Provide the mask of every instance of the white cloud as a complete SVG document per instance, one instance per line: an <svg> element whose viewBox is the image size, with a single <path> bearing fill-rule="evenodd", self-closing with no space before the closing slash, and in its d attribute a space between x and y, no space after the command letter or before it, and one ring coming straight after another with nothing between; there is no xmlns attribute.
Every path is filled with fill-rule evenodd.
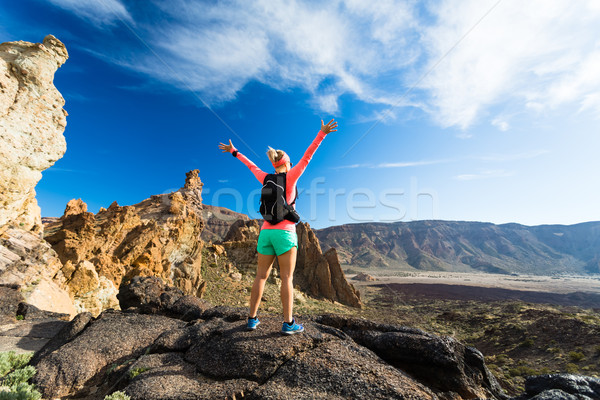
<svg viewBox="0 0 600 400"><path fill-rule="evenodd" d="M445 57L419 87L429 94L431 104L437 111L436 118L442 125L466 128L487 112L488 107L498 104L526 105L533 110L541 110L568 104L577 104L583 109L590 107L597 108L598 104L589 100L591 95L600 91L600 49L596 42L600 31L600 11L596 1L538 0L523 1L517 0L501 0L495 8L496 0L444 0L436 7L437 23L425 30L425 47L430 57L430 65ZM444 57L446 53L472 27L472 32ZM491 9L490 13L477 25L478 20Z"/></svg>
<svg viewBox="0 0 600 400"><path fill-rule="evenodd" d="M513 171L508 171L500 169L501 170L491 170L483 171L479 173L471 174L463 174L455 176L454 179L462 181L477 180L494 178L509 177L515 174Z"/></svg>
<svg viewBox="0 0 600 400"><path fill-rule="evenodd" d="M496 118L491 121L491 123L492 125L497 127L500 131L504 131L503 132L508 130L510 126L506 119L499 117Z"/></svg>
<svg viewBox="0 0 600 400"><path fill-rule="evenodd" d="M273 0L209 2L198 0L172 0L168 2L148 2L146 7L160 7L161 20L136 20L136 32L155 53L110 50L109 58L118 59L118 63L184 90L192 90L210 105L233 100L248 82L257 81L279 90L302 89L311 95L311 105L332 115L339 111L339 96L346 94L393 111L386 116L398 117L400 107L418 107L443 126L466 128L485 118L503 132L511 127L506 116L491 115L490 108L500 106L511 115L518 113L537 113L569 105L582 112L600 113L600 47L597 42L600 32L600 8L595 0L573 2L566 0L439 0L423 4L414 1L384 0L373 3L359 0L341 0L319 3L290 0ZM47 0L84 18L103 24L114 23L118 17L131 22L131 15L119 0L80 1L74 0ZM459 137L470 137L472 133L464 132Z"/></svg>
<svg viewBox="0 0 600 400"><path fill-rule="evenodd" d="M125 6L118 0L47 0L54 5L74 13L80 18L88 20L93 23L99 25L111 25L120 20L123 20L133 24L133 19Z"/></svg>

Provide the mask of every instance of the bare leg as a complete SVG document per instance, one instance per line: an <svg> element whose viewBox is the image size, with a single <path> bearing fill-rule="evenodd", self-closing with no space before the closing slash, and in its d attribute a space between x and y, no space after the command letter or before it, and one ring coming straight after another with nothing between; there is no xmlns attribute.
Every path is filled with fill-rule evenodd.
<svg viewBox="0 0 600 400"><path fill-rule="evenodd" d="M297 251L297 247L294 247L278 257L280 270L281 286L281 299L283 308L284 322L291 322L293 314L293 275L296 263Z"/></svg>
<svg viewBox="0 0 600 400"><path fill-rule="evenodd" d="M251 292L250 305L250 317L256 317L264 289L265 284L271 270L272 265L276 255L266 255L258 253L258 264L257 271Z"/></svg>

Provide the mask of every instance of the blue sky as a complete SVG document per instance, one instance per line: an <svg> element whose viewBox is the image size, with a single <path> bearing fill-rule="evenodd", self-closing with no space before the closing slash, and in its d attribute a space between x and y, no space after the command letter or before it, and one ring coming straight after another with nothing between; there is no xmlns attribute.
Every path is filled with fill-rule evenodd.
<svg viewBox="0 0 600 400"><path fill-rule="evenodd" d="M318 131L321 119L337 118L340 130L327 136L299 183L298 211L315 228L354 222L436 219L488 221L493 223L568 224L600 219L600 156L600 39L600 4L596 1L518 0L356 1L231 1L3 0L0 16L0 41L24 40L38 43L50 32L65 43L71 57L55 76L55 85L65 98L68 116L66 155L44 174L36 189L43 216L60 216L70 198L82 198L94 213L116 200L121 205L134 204L154 194L169 192L183 185L185 171L198 168L205 186L204 201L256 216L258 182L242 164L217 149L218 142L229 140L267 172L272 169L265 155L267 146L282 148L297 162Z"/></svg>

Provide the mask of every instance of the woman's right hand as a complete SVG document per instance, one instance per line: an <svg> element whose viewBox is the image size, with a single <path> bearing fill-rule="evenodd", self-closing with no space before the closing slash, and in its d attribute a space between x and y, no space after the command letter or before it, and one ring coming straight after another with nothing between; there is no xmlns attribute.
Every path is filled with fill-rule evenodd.
<svg viewBox="0 0 600 400"><path fill-rule="evenodd" d="M231 140L229 138L229 145L222 143L219 144L219 148L225 153L226 152L230 152L230 151L233 147Z"/></svg>
<svg viewBox="0 0 600 400"><path fill-rule="evenodd" d="M321 131L326 134L337 131L337 122L333 121L335 120L333 118L332 120L327 123L329 124L324 124L323 120L321 120Z"/></svg>

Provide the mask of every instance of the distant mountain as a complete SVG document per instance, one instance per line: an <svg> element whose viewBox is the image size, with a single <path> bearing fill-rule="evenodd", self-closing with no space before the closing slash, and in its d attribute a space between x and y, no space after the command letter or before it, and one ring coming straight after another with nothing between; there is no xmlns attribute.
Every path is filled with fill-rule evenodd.
<svg viewBox="0 0 600 400"><path fill-rule="evenodd" d="M573 225L544 225L531 227L518 224L497 225L490 223L450 221L415 221L413 222L349 224L314 230L323 248L336 247L341 263L361 267L373 267L392 268L401 270L472 271L495 273L526 273L542 275L555 274L600 274L600 222L590 222Z"/></svg>

